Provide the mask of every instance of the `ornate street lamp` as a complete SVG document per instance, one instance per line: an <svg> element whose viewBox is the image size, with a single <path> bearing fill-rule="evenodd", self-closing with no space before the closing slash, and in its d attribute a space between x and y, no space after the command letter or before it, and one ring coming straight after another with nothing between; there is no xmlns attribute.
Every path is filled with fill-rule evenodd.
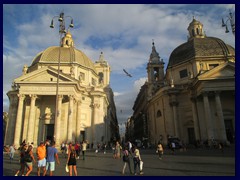
<svg viewBox="0 0 240 180"><path fill-rule="evenodd" d="M59 16L54 16L51 21L50 28L54 28L54 19L57 18L58 18L59 23L59 27L60 43L59 51L58 64L57 85L56 83L56 102L55 117L55 121L54 136L54 140L56 141L55 137L56 138L59 138L59 134L56 134L57 130L57 128L59 128L60 127L56 125L59 124L58 119L59 114L58 105L59 86L59 82L60 66L61 48L63 35L65 35L67 31L66 30L65 22L65 18L70 18L71 22L67 29L68 30L69 28L73 28L74 26L73 22L73 18L70 16L65 16L64 18L64 14L62 11ZM60 142L56 142L57 144Z"/></svg>
<svg viewBox="0 0 240 180"><path fill-rule="evenodd" d="M227 19L225 22L223 18L222 19L222 27L226 27L225 33L228 33L229 31L227 23L230 22L230 24L232 31L232 32L235 37L235 16L234 18L235 12L233 14L230 10L229 15L228 17L227 15Z"/></svg>

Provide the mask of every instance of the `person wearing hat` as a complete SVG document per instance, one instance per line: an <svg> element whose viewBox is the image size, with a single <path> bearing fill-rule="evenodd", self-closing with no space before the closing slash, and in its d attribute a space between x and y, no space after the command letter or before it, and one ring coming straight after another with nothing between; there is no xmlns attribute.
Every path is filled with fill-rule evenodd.
<svg viewBox="0 0 240 180"><path fill-rule="evenodd" d="M46 148L44 142L40 142L40 144L37 148L36 151L38 163L37 173L39 177L40 176L41 168L43 172L43 176L47 175L46 174Z"/></svg>

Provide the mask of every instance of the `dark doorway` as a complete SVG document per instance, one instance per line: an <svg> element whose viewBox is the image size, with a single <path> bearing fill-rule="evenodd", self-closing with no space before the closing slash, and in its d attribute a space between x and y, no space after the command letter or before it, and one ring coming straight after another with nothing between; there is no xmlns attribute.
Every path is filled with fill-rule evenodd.
<svg viewBox="0 0 240 180"><path fill-rule="evenodd" d="M194 128L188 128L188 134L189 144L194 144L196 140L195 139L195 135Z"/></svg>
<svg viewBox="0 0 240 180"><path fill-rule="evenodd" d="M80 139L81 143L83 141L85 141L85 131L80 131Z"/></svg>
<svg viewBox="0 0 240 180"><path fill-rule="evenodd" d="M224 120L225 124L225 127L227 139L230 143L234 143L234 131L232 121L231 119L226 119Z"/></svg>
<svg viewBox="0 0 240 180"><path fill-rule="evenodd" d="M46 134L46 139L53 141L54 139L54 124L46 124L45 127L46 125L45 133L46 131L45 136Z"/></svg>

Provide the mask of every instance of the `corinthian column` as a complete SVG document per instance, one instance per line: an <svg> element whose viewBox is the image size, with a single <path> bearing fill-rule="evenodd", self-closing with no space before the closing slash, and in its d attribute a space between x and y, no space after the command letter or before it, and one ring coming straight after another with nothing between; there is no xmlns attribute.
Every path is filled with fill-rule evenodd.
<svg viewBox="0 0 240 180"><path fill-rule="evenodd" d="M25 97L26 96L22 94L18 94L19 100L18 105L18 109L16 123L15 128L14 143L16 146L20 144L20 139L22 124L22 118L23 108L23 104Z"/></svg>
<svg viewBox="0 0 240 180"><path fill-rule="evenodd" d="M205 119L207 127L207 130L208 140L212 139L214 134L213 133L212 123L210 113L210 108L208 96L208 92L204 92L203 95L204 107L205 115Z"/></svg>
<svg viewBox="0 0 240 180"><path fill-rule="evenodd" d="M8 114L8 119L6 128L4 144L12 144L14 140L14 129L16 122L16 114L18 98L17 95L13 94L8 94L10 101L10 106Z"/></svg>
<svg viewBox="0 0 240 180"><path fill-rule="evenodd" d="M77 115L76 130L76 136L78 141L80 141L80 137L81 123L81 101L80 99L77 103Z"/></svg>
<svg viewBox="0 0 240 180"><path fill-rule="evenodd" d="M29 95L31 98L30 110L28 124L27 142L31 142L29 143L33 142L34 128L35 128L34 126L35 122L34 124L35 120L35 103L37 96L35 95Z"/></svg>
<svg viewBox="0 0 240 180"><path fill-rule="evenodd" d="M69 104L68 119L68 133L66 134L68 134L67 138L68 136L68 141L71 141L72 143L72 133L73 133L72 129L73 123L72 125L73 121L73 103L74 97L73 95L69 95Z"/></svg>
<svg viewBox="0 0 240 180"><path fill-rule="evenodd" d="M60 143L60 136L61 126L60 128L61 122L60 123L61 119L61 113L62 103L63 95L58 95L57 104L58 102L57 107L58 107L57 111L57 114L54 116L57 116L55 124L55 135L54 133L55 138L55 142L57 147L59 147Z"/></svg>
<svg viewBox="0 0 240 180"><path fill-rule="evenodd" d="M100 106L100 104L95 103L94 102L92 106L93 108L93 117L91 127L92 125L92 141L94 144L95 146L96 142L96 124L95 123L98 117L97 116L97 108L101 107Z"/></svg>
<svg viewBox="0 0 240 180"><path fill-rule="evenodd" d="M194 125L194 129L196 140L200 140L201 139L200 137L199 122L197 114L198 113L196 107L196 98L191 97L193 98L191 98L192 112Z"/></svg>
<svg viewBox="0 0 240 180"><path fill-rule="evenodd" d="M220 97L220 92L216 91L215 94L215 100L217 112L218 122L217 124L219 124L220 133L221 139L222 140L226 142L227 140L225 127L223 114L222 109Z"/></svg>

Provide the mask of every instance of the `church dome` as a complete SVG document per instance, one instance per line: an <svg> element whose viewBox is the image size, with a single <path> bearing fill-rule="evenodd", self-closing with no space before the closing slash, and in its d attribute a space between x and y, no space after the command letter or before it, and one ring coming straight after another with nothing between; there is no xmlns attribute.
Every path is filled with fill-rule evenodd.
<svg viewBox="0 0 240 180"><path fill-rule="evenodd" d="M227 44L226 44L220 39L213 37L206 37L204 38L194 38L183 44L174 49L170 56L169 61L169 66L171 66L190 60L195 57L202 57L221 56L219 57L225 56L223 57L231 56L235 56L235 51L233 47Z"/></svg>
<svg viewBox="0 0 240 180"><path fill-rule="evenodd" d="M193 18L193 20L189 25L188 29L189 33L189 37L188 42L182 44L173 50L173 51L170 56L168 66L172 66L178 64L189 61L193 58L198 57L222 57L235 56L235 49L231 46L227 44L224 43L221 39L213 37L206 37L206 36L203 31L203 25L198 21Z"/></svg>
<svg viewBox="0 0 240 180"><path fill-rule="evenodd" d="M71 63L75 63L79 64L79 65L89 69L89 68L96 72L93 62L81 51L76 49L73 47L66 47L52 46L41 52L33 59L31 66L35 65L36 63L49 64L54 64L58 63L59 55L59 51L61 51L60 54L60 63L63 64Z"/></svg>
<svg viewBox="0 0 240 180"><path fill-rule="evenodd" d="M61 42L61 46L55 46L49 47L43 51L38 54L33 60L31 66L32 66L38 63L43 64L54 64L58 63L59 55L60 53L60 63L63 64L75 63L83 67L94 71L95 73L96 71L95 67L93 63L83 52L79 50L74 47L74 42L72 38L72 36L70 32L67 32L64 37L63 37Z"/></svg>

